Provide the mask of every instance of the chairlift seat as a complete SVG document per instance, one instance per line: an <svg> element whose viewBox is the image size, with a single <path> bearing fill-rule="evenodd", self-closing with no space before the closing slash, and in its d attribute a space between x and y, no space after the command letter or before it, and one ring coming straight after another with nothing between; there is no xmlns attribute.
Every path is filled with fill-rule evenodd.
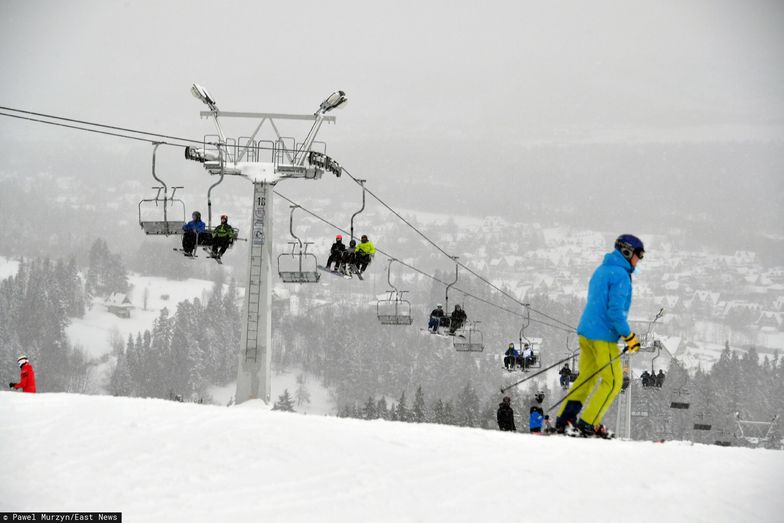
<svg viewBox="0 0 784 523"><path fill-rule="evenodd" d="M400 315L392 314L379 314L378 316L379 322L383 325L410 325L413 323L413 319L410 315L398 314Z"/></svg>
<svg viewBox="0 0 784 523"><path fill-rule="evenodd" d="M278 272L282 281L286 283L316 283L320 281L321 273L317 270L318 262L316 256L310 253L301 251L278 254Z"/></svg>
<svg viewBox="0 0 784 523"><path fill-rule="evenodd" d="M481 352L484 350L483 337L483 333L472 325L468 327L457 329L455 333L453 344L456 351L461 352Z"/></svg>
<svg viewBox="0 0 784 523"><path fill-rule="evenodd" d="M710 424L696 423L693 425L693 429L696 430L704 431L708 431L712 429L712 425Z"/></svg>
<svg viewBox="0 0 784 523"><path fill-rule="evenodd" d="M183 233L182 227L186 223L183 221L141 221L140 225L146 235L182 235Z"/></svg>
<svg viewBox="0 0 784 523"><path fill-rule="evenodd" d="M402 293L407 291L389 291L389 298L377 300L377 315L379 322L383 325L410 325L414 322L411 313L411 305L409 301L401 298Z"/></svg>
<svg viewBox="0 0 784 523"><path fill-rule="evenodd" d="M280 271L279 274L282 281L286 283L317 283L320 279L320 272L300 271Z"/></svg>
<svg viewBox="0 0 784 523"><path fill-rule="evenodd" d="M687 402L671 401L670 408L684 410L689 409L690 405L691 404Z"/></svg>
<svg viewBox="0 0 784 523"><path fill-rule="evenodd" d="M458 338L455 338L455 341L453 345L456 351L461 352L483 352L484 348L483 343L474 343L470 342L458 341Z"/></svg>

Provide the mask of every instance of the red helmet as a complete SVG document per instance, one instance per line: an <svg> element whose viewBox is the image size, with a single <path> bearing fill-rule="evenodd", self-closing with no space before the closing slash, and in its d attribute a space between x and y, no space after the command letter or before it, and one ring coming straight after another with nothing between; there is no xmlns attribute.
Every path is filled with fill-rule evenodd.
<svg viewBox="0 0 784 523"><path fill-rule="evenodd" d="M342 240L342 235L337 235L336 238L336 240Z"/></svg>

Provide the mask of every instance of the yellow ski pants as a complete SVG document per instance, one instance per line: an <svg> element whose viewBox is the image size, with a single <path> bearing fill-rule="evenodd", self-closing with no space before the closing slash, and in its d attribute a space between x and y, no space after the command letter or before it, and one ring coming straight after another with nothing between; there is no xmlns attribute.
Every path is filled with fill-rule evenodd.
<svg viewBox="0 0 784 523"><path fill-rule="evenodd" d="M617 357L620 353L617 343L600 340L591 340L579 335L580 356L579 361L579 376L570 388L570 393L562 404L558 415L561 416L569 401L578 401L584 405L579 418L594 426L601 424L602 418L611 405L622 387L623 379L621 359ZM586 400L595 387L596 389L586 405ZM607 364L614 358L613 364ZM603 367L601 372L596 372Z"/></svg>

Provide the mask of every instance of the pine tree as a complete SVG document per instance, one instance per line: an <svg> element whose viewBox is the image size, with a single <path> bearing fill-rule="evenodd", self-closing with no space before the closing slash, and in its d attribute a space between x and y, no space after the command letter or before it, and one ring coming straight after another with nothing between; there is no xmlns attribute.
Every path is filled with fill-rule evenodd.
<svg viewBox="0 0 784 523"><path fill-rule="evenodd" d="M378 418L388 420L390 419L390 416L385 397L382 396L378 401L376 405L376 413Z"/></svg>
<svg viewBox="0 0 784 523"><path fill-rule="evenodd" d="M284 392L279 396L277 401L273 406L273 410L283 411L290 412L295 412L293 404L293 399L289 393L288 389L284 389Z"/></svg>
<svg viewBox="0 0 784 523"><path fill-rule="evenodd" d="M479 405L479 399L477 394L469 382L459 393L457 399L457 424L461 426L474 427L478 426L480 416Z"/></svg>
<svg viewBox="0 0 784 523"><path fill-rule="evenodd" d="M371 395L368 399L363 409L362 417L366 420L372 420L378 418L378 414L376 408L376 404L374 400Z"/></svg>
<svg viewBox="0 0 784 523"><path fill-rule="evenodd" d="M448 401L444 403L443 416L444 424L450 425L454 425L456 420L455 419L454 409L451 402Z"/></svg>
<svg viewBox="0 0 784 523"><path fill-rule="evenodd" d="M397 406L396 412L396 416L397 420L405 422L410 421L411 414L406 404L405 390L403 391Z"/></svg>
<svg viewBox="0 0 784 523"><path fill-rule="evenodd" d="M423 392L421 386L419 386L415 394L415 398L412 410L413 418L413 422L421 423L426 421L425 412L425 401Z"/></svg>
<svg viewBox="0 0 784 523"><path fill-rule="evenodd" d="M445 416L445 406L442 400L439 398L433 405L432 409L433 415L433 422L439 424L447 424Z"/></svg>
<svg viewBox="0 0 784 523"><path fill-rule="evenodd" d="M131 396L133 391L133 387L127 359L125 351L121 349L117 357L117 362L114 370L110 378L108 389L113 396Z"/></svg>

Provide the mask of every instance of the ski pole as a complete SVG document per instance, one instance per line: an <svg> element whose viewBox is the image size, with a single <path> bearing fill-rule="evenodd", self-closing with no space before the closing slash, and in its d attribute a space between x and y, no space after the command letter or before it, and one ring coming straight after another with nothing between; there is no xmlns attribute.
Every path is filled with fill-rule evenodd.
<svg viewBox="0 0 784 523"><path fill-rule="evenodd" d="M579 385L577 387L573 387L566 395L562 397L559 401L547 408L546 412L549 412L562 403L575 391L590 381L594 377L615 361L623 356L628 350L628 346L623 349L619 355L613 358L608 362L596 371Z"/></svg>
<svg viewBox="0 0 784 523"><path fill-rule="evenodd" d="M499 390L503 393L512 388L547 371L573 358L575 355L571 355L555 363L550 366L520 380L506 387L503 387Z"/></svg>

